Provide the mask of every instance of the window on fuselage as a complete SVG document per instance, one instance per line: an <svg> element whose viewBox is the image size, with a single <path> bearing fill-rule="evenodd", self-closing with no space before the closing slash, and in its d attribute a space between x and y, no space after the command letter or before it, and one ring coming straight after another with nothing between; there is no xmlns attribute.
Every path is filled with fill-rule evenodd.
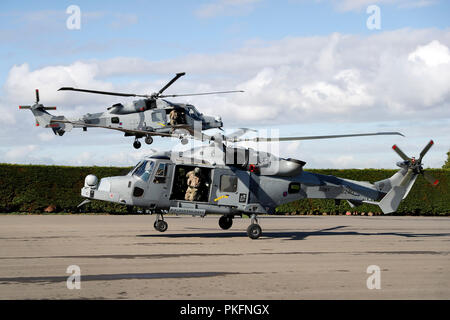
<svg viewBox="0 0 450 320"><path fill-rule="evenodd" d="M198 111L192 106L191 105L187 105L186 108L188 112L189 116L190 116L195 119L197 120L200 119L200 115Z"/></svg>
<svg viewBox="0 0 450 320"><path fill-rule="evenodd" d="M237 182L238 180L236 176L226 175L222 175L220 179L220 191L223 192L236 192L237 190Z"/></svg>
<svg viewBox="0 0 450 320"><path fill-rule="evenodd" d="M140 178L144 181L147 182L152 173L154 165L154 161L144 160L141 165L137 167L133 174L133 176L139 177Z"/></svg>
<svg viewBox="0 0 450 320"><path fill-rule="evenodd" d="M155 177L153 182L156 183L165 183L166 181L166 177L167 167L165 163L160 163L157 170L156 169Z"/></svg>
<svg viewBox="0 0 450 320"><path fill-rule="evenodd" d="M290 183L288 189L288 193L291 194L299 193L301 188L300 185L300 183L295 182L291 182L293 183Z"/></svg>

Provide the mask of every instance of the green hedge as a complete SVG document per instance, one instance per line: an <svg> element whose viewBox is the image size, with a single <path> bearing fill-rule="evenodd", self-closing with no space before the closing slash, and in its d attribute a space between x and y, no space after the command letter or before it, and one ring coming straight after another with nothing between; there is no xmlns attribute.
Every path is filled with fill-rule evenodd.
<svg viewBox="0 0 450 320"><path fill-rule="evenodd" d="M85 175L94 174L98 177L125 175L132 168L102 167L82 167L0 164L0 212L5 213L15 212L42 213L50 206L55 207L54 212L80 212L76 207L83 199L79 193L83 186ZM428 172L441 181L437 187L430 186L422 177L418 178L415 185L408 196L401 204L397 212L401 213L424 214L450 214L449 184L450 180L450 169L429 169ZM365 205L351 209L347 202L343 200L337 207L334 200L305 199L283 205L277 208L278 213L312 214L317 213L343 213L347 211L356 212L381 212L377 206ZM363 170L349 169L347 170L307 170L316 173L334 175L344 178L374 182L391 176L397 170L381 170L369 169ZM82 208L83 212L128 213L127 206L98 201L93 201Z"/></svg>
<svg viewBox="0 0 450 320"><path fill-rule="evenodd" d="M0 164L0 212L6 213L13 212L43 213L45 209L51 206L55 207L54 212L79 212L77 206L83 199L80 194L86 175L90 174L94 174L98 177L114 176L126 174L131 168L104 167L79 167L57 166L31 165L18 165ZM96 212L124 213L127 212L127 206L98 201L93 201L82 208L83 211Z"/></svg>

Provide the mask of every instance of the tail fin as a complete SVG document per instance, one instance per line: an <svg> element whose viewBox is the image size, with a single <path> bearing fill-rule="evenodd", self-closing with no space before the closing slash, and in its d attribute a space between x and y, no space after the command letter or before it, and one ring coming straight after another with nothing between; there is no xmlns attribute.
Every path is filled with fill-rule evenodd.
<svg viewBox="0 0 450 320"><path fill-rule="evenodd" d="M375 187L381 192L386 192L385 196L378 202L367 202L369 203L376 204L380 207L384 214L395 212L398 208L402 200L406 198L420 173L433 185L435 186L440 182L425 172L422 166L422 159L434 143L432 139L425 147L420 154L420 158L416 160L414 157L410 158L403 153L395 144L392 148L405 161L398 162L397 165L402 168L390 178L375 182Z"/></svg>
<svg viewBox="0 0 450 320"><path fill-rule="evenodd" d="M378 202L369 202L377 205L380 207L384 214L395 212L399 206L401 202L408 194L414 184L418 174L409 174L410 170L403 168L389 178L375 182L375 186L380 192L384 192L386 193L382 199Z"/></svg>
<svg viewBox="0 0 450 320"><path fill-rule="evenodd" d="M36 126L42 126L48 128L52 128L53 132L62 136L65 132L71 130L73 126L70 124L59 123L54 120L68 120L62 116L55 116L47 112L47 110L56 110L56 107L52 106L53 107L47 107L39 103L39 91L40 90L36 89L36 100L34 105L30 106L19 106L19 109L30 109L32 112L36 120Z"/></svg>

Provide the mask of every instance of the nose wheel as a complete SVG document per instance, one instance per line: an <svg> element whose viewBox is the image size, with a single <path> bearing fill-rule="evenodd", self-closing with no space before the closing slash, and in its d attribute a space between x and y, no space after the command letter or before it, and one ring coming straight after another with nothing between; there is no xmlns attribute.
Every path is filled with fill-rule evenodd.
<svg viewBox="0 0 450 320"><path fill-rule="evenodd" d="M139 149L141 146L141 145L140 141L136 139L133 144L133 146L135 149Z"/></svg>
<svg viewBox="0 0 450 320"><path fill-rule="evenodd" d="M233 218L230 216L222 216L219 220L219 225L223 230L227 230L232 227L233 222Z"/></svg>
<svg viewBox="0 0 450 320"><path fill-rule="evenodd" d="M162 232L165 232L168 228L168 223L163 220L163 216L161 214L157 214L157 217L155 223L154 221L154 226L155 230Z"/></svg>
<svg viewBox="0 0 450 320"><path fill-rule="evenodd" d="M257 239L261 236L262 232L262 230L258 223L258 221L256 217L257 216L253 214L251 217L251 223L249 227L247 229L247 233L250 239Z"/></svg>

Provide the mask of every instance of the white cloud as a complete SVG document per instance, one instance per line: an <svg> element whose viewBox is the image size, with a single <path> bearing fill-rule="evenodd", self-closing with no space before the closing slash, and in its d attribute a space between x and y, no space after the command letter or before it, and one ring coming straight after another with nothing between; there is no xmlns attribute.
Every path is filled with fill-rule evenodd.
<svg viewBox="0 0 450 320"><path fill-rule="evenodd" d="M53 140L56 138L55 133L54 135L53 131L46 131L41 133L40 134L39 132L38 137L41 141L46 142Z"/></svg>
<svg viewBox="0 0 450 320"><path fill-rule="evenodd" d="M27 145L25 146L21 146L12 148L8 150L5 154L5 158L7 161L20 162L24 163L24 160L31 159L31 153L32 153L37 149L37 145Z"/></svg>
<svg viewBox="0 0 450 320"><path fill-rule="evenodd" d="M435 40L424 46L418 46L418 48L408 56L408 60L414 62L421 61L430 67L434 67L438 66L442 64L450 64L450 51L448 47L442 44L439 41Z"/></svg>

